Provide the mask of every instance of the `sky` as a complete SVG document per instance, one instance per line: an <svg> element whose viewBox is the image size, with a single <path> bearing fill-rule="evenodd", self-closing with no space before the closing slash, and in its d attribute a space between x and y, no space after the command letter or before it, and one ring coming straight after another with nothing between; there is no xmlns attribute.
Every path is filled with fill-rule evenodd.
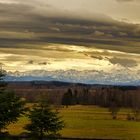
<svg viewBox="0 0 140 140"><path fill-rule="evenodd" d="M0 0L0 63L7 72L24 72L37 70L54 71L62 70L66 71L70 70L81 71L85 71L85 78L87 74L86 71L96 71L100 73L106 73L105 78L116 74L118 79L121 81L122 76L127 74L129 77L129 81L134 80L140 80L140 13L140 0L25 0L27 1L19 0Z"/></svg>

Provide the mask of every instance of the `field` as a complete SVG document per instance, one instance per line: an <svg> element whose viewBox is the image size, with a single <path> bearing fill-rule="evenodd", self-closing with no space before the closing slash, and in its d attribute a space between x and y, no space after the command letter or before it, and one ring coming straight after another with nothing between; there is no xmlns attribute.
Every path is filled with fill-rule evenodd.
<svg viewBox="0 0 140 140"><path fill-rule="evenodd" d="M110 114L106 108L102 108L95 106L72 106L68 108L62 108L58 111L60 111L60 115L63 116L63 120L65 121L65 127L60 133L65 137L87 138L99 138L110 139L108 138L117 139L130 139L140 140L140 122L131 121L127 121L126 118L127 112L128 114L130 110L122 109L119 114L118 116L118 120L112 120ZM11 124L8 128L10 134L14 135L18 135L23 132L24 132L23 128L25 124L29 121L26 117L23 117L19 119L19 121L15 124Z"/></svg>

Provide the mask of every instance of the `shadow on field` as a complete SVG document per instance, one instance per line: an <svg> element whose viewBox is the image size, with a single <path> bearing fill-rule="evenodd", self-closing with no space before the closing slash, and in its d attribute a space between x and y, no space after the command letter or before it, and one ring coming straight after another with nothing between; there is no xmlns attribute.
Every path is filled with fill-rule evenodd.
<svg viewBox="0 0 140 140"><path fill-rule="evenodd" d="M103 139L97 138L99 139L95 138L72 138L57 136L58 137L51 136L53 137L44 136L43 138L39 137L36 137L28 135L26 133L22 135L17 136L15 135L11 135L7 132L2 132L4 133L0 133L0 140L120 140L118 139Z"/></svg>
<svg viewBox="0 0 140 140"><path fill-rule="evenodd" d="M50 137L52 138L48 137L41 138L37 137L39 138L32 137L28 137L18 136L12 136L8 135L10 136L0 136L0 140L120 140L118 139L103 139L89 138L65 138L67 137L56 138Z"/></svg>

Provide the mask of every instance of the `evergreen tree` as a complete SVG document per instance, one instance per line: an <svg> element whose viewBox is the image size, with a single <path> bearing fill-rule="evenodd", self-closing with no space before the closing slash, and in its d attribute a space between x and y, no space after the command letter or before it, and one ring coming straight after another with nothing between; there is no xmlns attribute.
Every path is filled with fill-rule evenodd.
<svg viewBox="0 0 140 140"><path fill-rule="evenodd" d="M33 136L38 136L42 139L46 132L47 135L51 134L55 134L64 127L63 121L62 121L60 116L59 118L58 112L56 112L52 110L51 109L47 104L43 103L39 103L39 105L33 107L32 111L31 109L28 116L31 122L29 122L31 123L26 125L25 129L31 132L32 135L33 133Z"/></svg>
<svg viewBox="0 0 140 140"><path fill-rule="evenodd" d="M1 131L1 130L6 128L9 124L14 122L18 120L18 116L19 117L23 114L26 109L24 106L25 105L25 101L15 95L14 92L10 92L6 90L6 85L7 85L4 81L4 77L5 75L3 71L1 69L0 71L0 133Z"/></svg>
<svg viewBox="0 0 140 140"><path fill-rule="evenodd" d="M72 90L71 89L67 89L69 90L63 95L62 100L62 105L66 105L64 106L68 107L68 105L72 105L73 103L73 97Z"/></svg>

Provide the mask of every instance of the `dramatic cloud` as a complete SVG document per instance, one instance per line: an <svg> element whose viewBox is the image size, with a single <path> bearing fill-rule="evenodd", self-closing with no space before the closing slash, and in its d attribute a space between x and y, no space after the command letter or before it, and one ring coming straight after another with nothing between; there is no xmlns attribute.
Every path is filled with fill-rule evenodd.
<svg viewBox="0 0 140 140"><path fill-rule="evenodd" d="M133 68L136 72L140 70L140 25L139 11L139 2L135 0L131 3L130 0L108 0L105 1L101 0L73 0L69 1L63 0L53 0L30 0L26 1L18 0L0 0L0 63L4 64L4 68L8 71L20 71L43 70L47 70L51 71L58 70L69 70L71 69L83 71L97 71L101 73L111 73L111 71L126 69L132 71ZM123 1L126 3L121 4L119 3ZM102 2L102 6L100 6Z"/></svg>

